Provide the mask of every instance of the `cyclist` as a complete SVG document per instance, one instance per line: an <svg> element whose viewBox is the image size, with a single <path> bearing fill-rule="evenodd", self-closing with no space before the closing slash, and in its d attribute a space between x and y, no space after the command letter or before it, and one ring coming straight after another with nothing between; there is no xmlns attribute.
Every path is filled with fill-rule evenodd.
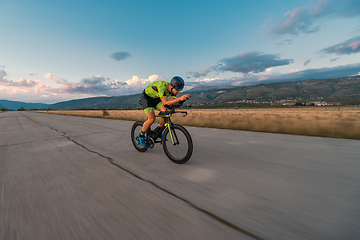
<svg viewBox="0 0 360 240"><path fill-rule="evenodd" d="M155 120L154 108L161 111L168 111L164 105L172 105L177 103L183 101L190 99L190 95L186 94L178 98L176 96L184 87L184 81L180 76L176 76L171 79L170 83L163 81L156 81L150 84L145 88L140 97L142 106L147 117L147 121L145 121L143 125L142 130L139 135L139 141L142 146L147 146L145 139L145 132L147 132ZM164 118L161 118L160 123L161 128L165 123ZM167 99L171 95L171 100Z"/></svg>

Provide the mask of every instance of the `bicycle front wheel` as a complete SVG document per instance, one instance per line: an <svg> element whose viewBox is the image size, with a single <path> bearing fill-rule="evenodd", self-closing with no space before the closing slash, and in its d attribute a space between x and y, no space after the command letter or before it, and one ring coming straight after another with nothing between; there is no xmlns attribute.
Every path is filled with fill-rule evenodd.
<svg viewBox="0 0 360 240"><path fill-rule="evenodd" d="M193 143L190 135L186 129L180 125L174 124L171 128L170 133L168 127L164 130L162 141L163 148L165 153L170 160L175 163L180 164L186 163L190 158L192 154L193 148Z"/></svg>

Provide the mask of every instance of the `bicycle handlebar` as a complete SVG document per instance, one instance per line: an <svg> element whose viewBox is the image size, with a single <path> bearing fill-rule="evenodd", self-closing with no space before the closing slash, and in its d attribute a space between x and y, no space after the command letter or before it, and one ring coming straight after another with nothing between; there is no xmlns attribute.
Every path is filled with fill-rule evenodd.
<svg viewBox="0 0 360 240"><path fill-rule="evenodd" d="M182 100L184 101L179 101L178 103L171 105L163 105L168 109L171 111L162 112L161 111L159 115L170 115L170 116L175 113L181 113L186 114L183 117L187 116L187 111L175 111L175 109L181 107L186 100ZM139 100L138 103L142 106L141 100Z"/></svg>
<svg viewBox="0 0 360 240"><path fill-rule="evenodd" d="M165 112L166 114L171 115L175 113L183 113L185 114L184 117L188 114L187 113L186 111L175 111L175 109L181 107L185 101L179 101L178 103L171 105L164 105L166 108L170 110L169 112Z"/></svg>
<svg viewBox="0 0 360 240"><path fill-rule="evenodd" d="M180 108L185 101L179 101L178 103L171 105L164 105L167 109L171 110L175 110L176 108Z"/></svg>

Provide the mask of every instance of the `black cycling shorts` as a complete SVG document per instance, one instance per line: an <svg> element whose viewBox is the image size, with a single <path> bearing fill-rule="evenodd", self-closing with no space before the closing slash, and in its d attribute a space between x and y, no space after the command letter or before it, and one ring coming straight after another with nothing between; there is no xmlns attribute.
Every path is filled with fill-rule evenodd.
<svg viewBox="0 0 360 240"><path fill-rule="evenodd" d="M142 107L143 107L145 113L147 113L154 112L154 108L156 108L158 110L163 105L164 105L160 98L152 98L145 93L145 89L142 93L140 98Z"/></svg>

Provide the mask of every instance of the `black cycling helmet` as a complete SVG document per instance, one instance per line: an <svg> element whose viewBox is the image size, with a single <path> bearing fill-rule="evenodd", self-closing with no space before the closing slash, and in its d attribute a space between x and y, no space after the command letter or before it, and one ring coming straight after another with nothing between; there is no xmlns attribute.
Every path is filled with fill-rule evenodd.
<svg viewBox="0 0 360 240"><path fill-rule="evenodd" d="M171 87L176 89L176 90L180 91L184 88L184 84L185 84L183 79L181 77L177 76L176 76L172 78L170 82Z"/></svg>

